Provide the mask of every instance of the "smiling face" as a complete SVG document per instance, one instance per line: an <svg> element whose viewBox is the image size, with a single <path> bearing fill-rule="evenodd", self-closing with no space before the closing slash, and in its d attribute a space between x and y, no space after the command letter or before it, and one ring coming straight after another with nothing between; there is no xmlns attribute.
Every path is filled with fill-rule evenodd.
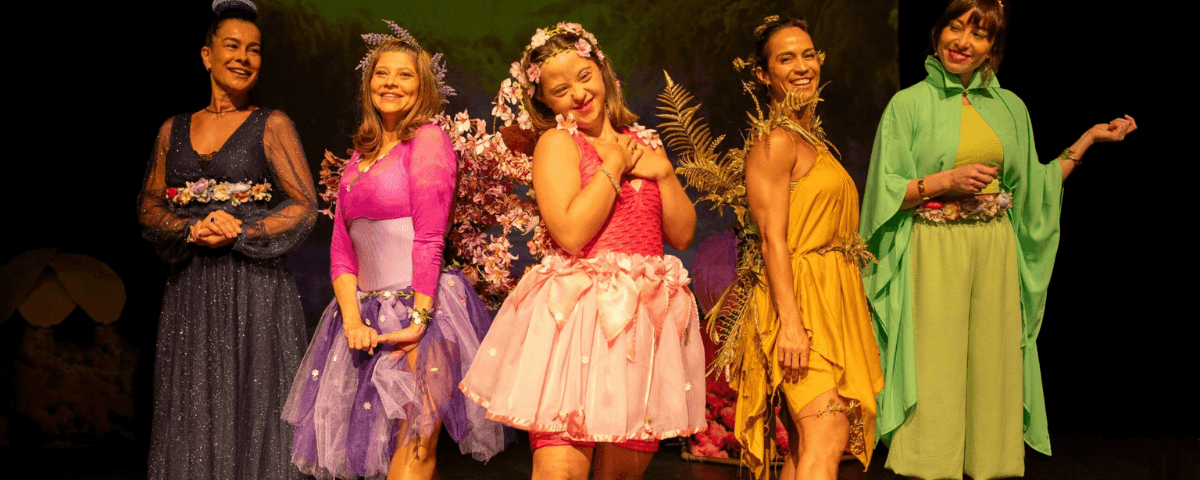
<svg viewBox="0 0 1200 480"><path fill-rule="evenodd" d="M810 35L799 27L785 27L772 34L765 47L767 62L765 70L761 65L757 67L755 72L760 82L768 86L771 99L777 102L783 100L789 90L797 90L804 95L811 95L815 93L820 80L820 65L817 52L814 47Z"/></svg>
<svg viewBox="0 0 1200 480"><path fill-rule="evenodd" d="M937 41L936 53L946 70L958 76L964 85L968 84L973 73L988 59L993 46L992 33L985 27L979 24L969 22L975 10L969 10L960 16L951 20L941 31Z"/></svg>
<svg viewBox="0 0 1200 480"><path fill-rule="evenodd" d="M581 57L573 49L554 56L542 64L537 99L547 106L557 115L572 115L581 130L595 136L607 120L606 90L601 70L597 63L590 58Z"/></svg>
<svg viewBox="0 0 1200 480"><path fill-rule="evenodd" d="M237 18L223 21L211 41L212 45L201 48L202 59L215 85L225 91L236 94L243 94L252 88L257 79L261 61L261 42L259 29L252 23Z"/></svg>
<svg viewBox="0 0 1200 480"><path fill-rule="evenodd" d="M382 119L384 126L394 128L413 108L417 101L420 84L414 59L409 53L401 51L390 51L381 54L371 73L370 82L370 92L372 104Z"/></svg>

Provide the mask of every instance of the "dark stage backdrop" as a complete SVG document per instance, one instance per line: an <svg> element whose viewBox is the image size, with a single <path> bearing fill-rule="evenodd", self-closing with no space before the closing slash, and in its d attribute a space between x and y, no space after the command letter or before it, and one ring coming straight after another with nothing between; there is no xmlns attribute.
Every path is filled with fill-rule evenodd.
<svg viewBox="0 0 1200 480"><path fill-rule="evenodd" d="M1040 156L1051 159L1090 125L1131 113L1143 128L1122 145L1102 145L1089 152L1086 164L1068 181L1061 247L1040 342L1051 432L1111 435L1196 435L1194 410L1177 404L1197 365L1182 349L1191 321L1178 305L1195 282L1173 280L1190 261L1174 230L1186 204L1168 191L1189 188L1190 178L1169 166L1195 156L1180 143L1182 127L1169 126L1162 115L1174 89L1150 67L1162 65L1151 46L1152 13L1143 10L1099 11L1086 1L1071 1L1051 7L1011 0L1015 5L1008 55L997 78L1029 104ZM535 29L563 20L579 22L596 34L624 84L627 98L645 126L656 126L654 98L664 86L663 69L695 94L715 133L728 135L724 146L739 146L750 100L742 91L731 60L752 50L752 30L767 14L784 13L809 19L816 46L828 53L821 80L829 83L819 114L861 191L878 117L895 91L921 80L929 30L944 2L848 1L765 2L740 0L712 2L678 0L575 3L539 1L439 2L359 0L350 2L259 1L265 58L253 103L286 111L296 123L314 174L325 149L344 154L357 121L354 97L359 74L353 69L365 51L359 33L386 32L383 17L406 27L429 50L444 53L449 67L448 83L458 90L446 110L489 119L492 97ZM9 162L13 224L0 261L29 248L52 247L93 256L111 265L126 283L128 300L117 328L141 358L133 380L133 417L115 419L129 435L116 440L144 442L149 432L151 371L158 313L166 268L138 233L135 200L158 127L169 115L204 108L210 89L198 54L211 13L207 1L127 7L156 20L137 20L125 11L76 11L69 21L73 34L55 39L50 51L67 53L36 64L47 88L45 98L32 95L32 115L13 146L22 152ZM312 326L332 295L327 272L331 220L321 216L311 237L289 257ZM4 381L0 441L20 445L45 445L52 435L13 415L16 387ZM18 316L0 325L0 367L8 376L26 324ZM731 220L700 204L696 243L726 228ZM64 325L89 325L78 311ZM690 264L693 252L675 252Z"/></svg>

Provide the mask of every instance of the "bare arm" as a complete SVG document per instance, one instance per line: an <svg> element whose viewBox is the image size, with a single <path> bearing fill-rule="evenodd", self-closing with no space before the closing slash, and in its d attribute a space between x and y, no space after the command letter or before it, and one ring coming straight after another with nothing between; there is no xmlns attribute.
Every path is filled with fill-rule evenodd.
<svg viewBox="0 0 1200 480"><path fill-rule="evenodd" d="M540 214L551 235L562 248L571 253L577 253L599 229L608 215L617 197L617 193L605 172L597 171L593 180L583 187L579 172L580 154L572 137L566 131L550 130L542 135L535 149L532 166L533 185ZM629 139L623 136L623 143L617 145L596 140L595 147L602 160L602 167L619 181L620 177L633 167L636 160L626 147Z"/></svg>
<svg viewBox="0 0 1200 480"><path fill-rule="evenodd" d="M1136 123L1132 117L1125 116L1105 124L1097 124L1084 133L1070 148L1072 153L1070 157L1076 161L1058 159L1062 167L1062 179L1065 181L1073 170L1080 162L1084 154L1095 142L1118 142L1123 140L1126 135L1137 129Z"/></svg>
<svg viewBox="0 0 1200 480"><path fill-rule="evenodd" d="M746 188L751 211L760 233L767 280L772 302L780 323L780 332L776 345L777 356L785 379L793 382L803 375L808 363L810 343L801 318L801 314L794 291L791 252L787 244L788 217L791 175L800 151L785 131L775 129L769 136L769 148L761 143L752 147L746 162ZM815 152L804 152L810 168L815 159Z"/></svg>

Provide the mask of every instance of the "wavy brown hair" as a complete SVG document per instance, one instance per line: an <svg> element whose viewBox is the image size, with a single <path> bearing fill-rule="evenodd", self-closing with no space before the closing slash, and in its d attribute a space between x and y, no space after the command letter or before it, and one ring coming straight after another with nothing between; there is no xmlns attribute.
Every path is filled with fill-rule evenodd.
<svg viewBox="0 0 1200 480"><path fill-rule="evenodd" d="M418 80L417 102L396 128L401 141L411 140L419 128L427 123L442 110L443 97L432 69L433 64L431 56L419 47L397 39L392 39L384 42L373 50L362 78L359 94L361 113L361 121L358 131L353 137L354 148L361 154L362 158L371 159L376 157L382 147L383 128L382 119L372 103L370 86L373 73L382 54L390 52L401 52L409 54L415 61Z"/></svg>
<svg viewBox="0 0 1200 480"><path fill-rule="evenodd" d="M640 118L627 107L614 70L608 58L599 61L599 48L593 44L590 60L598 65L605 88L605 105L608 119L617 130L631 125ZM549 38L545 43L524 55L520 64L521 72L526 72L530 64L536 64L540 66L553 55L564 50L574 52L576 42L582 39L589 44L593 43L578 33L564 32ZM541 89L541 82L536 82L530 90L523 93L522 101L526 110L529 114L535 132L539 133L557 127L556 115L549 106L536 98Z"/></svg>
<svg viewBox="0 0 1200 480"><path fill-rule="evenodd" d="M930 32L931 46L936 54L941 33L949 24L953 20L961 16L968 11L972 12L968 20L968 24L975 27L986 29L989 41L993 42L987 62L984 66L983 79L988 82L998 69L1005 52L1005 44L1007 29L1007 10L999 0L954 0L947 7Z"/></svg>

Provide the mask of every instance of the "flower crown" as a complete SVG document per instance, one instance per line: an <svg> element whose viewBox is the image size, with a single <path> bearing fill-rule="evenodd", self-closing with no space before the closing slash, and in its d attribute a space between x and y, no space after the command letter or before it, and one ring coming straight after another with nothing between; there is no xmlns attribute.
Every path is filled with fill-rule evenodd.
<svg viewBox="0 0 1200 480"><path fill-rule="evenodd" d="M523 72L517 64L509 71L519 82L524 89L530 90L533 84L539 83L542 65L551 58L560 54L574 49L580 57L589 58L594 50L598 60L603 61L605 56L599 48L597 39L593 34L587 31L578 23L561 22L548 29L538 28L531 39L531 43L525 48L520 64L528 65ZM582 37L571 46L557 50L543 58L540 62L534 63L530 61L530 56L533 50L542 46L551 38L565 34L575 34Z"/></svg>
<svg viewBox="0 0 1200 480"><path fill-rule="evenodd" d="M361 35L369 49L355 70L362 70L365 78L369 74L368 70L371 56L379 46L390 40L397 40L403 44L418 51L424 51L416 41L406 30L390 20L382 20L392 29L395 35L371 33ZM456 95L455 89L445 84L446 66L442 59L442 53L437 53L431 57L431 67L437 86L443 97L443 103L448 103L448 97Z"/></svg>

